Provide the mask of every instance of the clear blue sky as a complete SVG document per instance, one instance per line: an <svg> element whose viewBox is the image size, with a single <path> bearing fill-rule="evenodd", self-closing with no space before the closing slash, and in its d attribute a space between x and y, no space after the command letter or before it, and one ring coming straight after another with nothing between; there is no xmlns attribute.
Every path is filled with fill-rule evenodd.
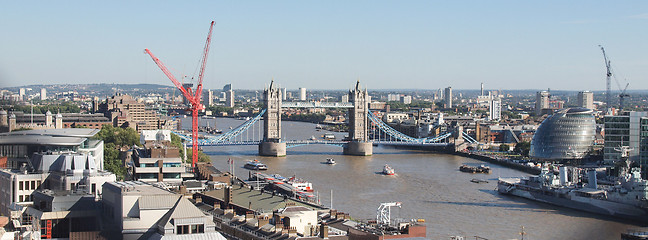
<svg viewBox="0 0 648 240"><path fill-rule="evenodd" d="M210 22L216 21L204 85L208 88L220 88L228 82L236 89L261 89L273 78L284 87L291 89L302 87L313 89L349 89L358 78L371 89L436 89L451 86L456 89L478 89L481 81L490 89L605 90L605 67L599 44L605 47L621 82L628 81L632 90L648 89L648 1L3 1L0 8L0 87L34 84L69 83L154 83L171 85L169 81L142 49L149 48L178 76L195 74Z"/></svg>

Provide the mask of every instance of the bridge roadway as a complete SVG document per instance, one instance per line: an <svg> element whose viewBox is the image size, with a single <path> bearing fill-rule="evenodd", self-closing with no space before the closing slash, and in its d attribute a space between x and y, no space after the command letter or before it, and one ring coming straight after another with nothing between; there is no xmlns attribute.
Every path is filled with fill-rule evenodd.
<svg viewBox="0 0 648 240"><path fill-rule="evenodd" d="M441 142L417 142L395 141L372 141L373 145L396 146L428 147L446 147L451 145L451 143ZM302 146L307 145L312 145L316 144L321 145L331 145L341 147L348 143L348 141L324 140L289 140L285 141L287 148ZM200 146L236 146L255 145L259 145L261 141L225 141L223 142L212 142L208 143L200 144ZM193 144L187 144L188 147Z"/></svg>
<svg viewBox="0 0 648 240"><path fill-rule="evenodd" d="M352 108L354 107L353 103L349 102L282 102L281 107L284 108Z"/></svg>

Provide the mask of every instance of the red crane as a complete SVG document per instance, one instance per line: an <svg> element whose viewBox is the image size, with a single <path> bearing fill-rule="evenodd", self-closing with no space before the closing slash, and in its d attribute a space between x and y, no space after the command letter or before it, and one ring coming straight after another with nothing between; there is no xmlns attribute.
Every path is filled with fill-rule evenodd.
<svg viewBox="0 0 648 240"><path fill-rule="evenodd" d="M203 56L201 60L201 65L198 82L195 92L192 92L190 87L184 88L181 83L177 81L175 77L170 72L162 62L156 57L153 54L149 49L145 49L145 52L150 55L153 60L164 73L182 93L185 98L189 101L190 105L189 109L192 113L192 167L195 171L198 154L198 112L206 108L204 106L201 102L201 94L203 89L202 84L211 40L212 30L215 23L212 20L209 31L203 52Z"/></svg>

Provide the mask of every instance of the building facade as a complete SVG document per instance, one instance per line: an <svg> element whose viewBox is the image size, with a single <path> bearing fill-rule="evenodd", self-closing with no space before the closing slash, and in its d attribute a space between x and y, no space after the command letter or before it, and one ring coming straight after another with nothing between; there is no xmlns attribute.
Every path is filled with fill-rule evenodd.
<svg viewBox="0 0 648 240"><path fill-rule="evenodd" d="M444 98L445 102L444 104L444 108L451 108L453 107L452 98L453 98L452 93L452 89L451 87L447 87L446 89L445 87Z"/></svg>
<svg viewBox="0 0 648 240"><path fill-rule="evenodd" d="M604 117L604 129L605 133L604 154L604 161L608 162L612 162L620 160L621 154L620 149L622 146L626 146L630 148L629 156L629 160L633 161L640 162L640 145L642 138L641 133L642 127L641 129L642 118L648 117L648 112L625 111L620 113L619 115L609 115Z"/></svg>
<svg viewBox="0 0 648 240"><path fill-rule="evenodd" d="M589 91L581 91L583 92L579 92L577 98L577 106L579 107L591 109L594 109L593 98L593 92Z"/></svg>
<svg viewBox="0 0 648 240"><path fill-rule="evenodd" d="M592 110L584 108L571 108L562 110L548 117L541 123L532 139L530 151L530 156L542 160L558 160L581 159L589 154L593 146L595 138L596 125Z"/></svg>
<svg viewBox="0 0 648 240"><path fill-rule="evenodd" d="M541 91L536 93L536 97L535 108L536 117L542 115L543 111L543 109L550 109L549 100L550 95L548 91Z"/></svg>

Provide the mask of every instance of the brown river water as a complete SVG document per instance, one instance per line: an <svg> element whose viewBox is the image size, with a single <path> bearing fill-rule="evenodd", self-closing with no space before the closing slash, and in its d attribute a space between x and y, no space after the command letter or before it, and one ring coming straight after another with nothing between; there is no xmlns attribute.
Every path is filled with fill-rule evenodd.
<svg viewBox="0 0 648 240"><path fill-rule="evenodd" d="M249 171L243 167L246 161L256 159L268 165L268 173L276 173L285 177L296 176L312 183L323 205L328 207L332 204L337 211L348 212L354 219L375 219L380 202L402 202L402 208L392 208L392 218L415 219L425 219L428 239L448 239L452 236L462 236L472 240L477 236L489 239L521 239L520 230L524 227L525 239L620 239L620 234L629 229L636 229L641 227L630 222L536 202L520 198L498 194L495 189L498 177L522 177L530 174L464 157L416 150L398 149L390 147L374 147L374 155L365 157L343 155L340 147L324 145L310 145L287 149L287 157L259 157L256 146L203 147L215 166L223 171L229 170L227 160L231 158L235 163L235 175L246 179ZM308 139L314 136L319 139L325 131L316 131L315 124L283 121L283 139ZM216 126L224 131L241 124L242 120L221 118L202 120L201 125ZM488 164L493 171L489 174L474 174L459 172L458 167L463 164L475 165ZM386 163L395 168L396 176L388 176L379 174ZM256 126L245 136L258 138L260 129ZM337 165L324 164L326 158L335 158ZM474 183L469 181L474 178L483 179L489 183ZM189 128L190 117L183 121L183 126ZM347 133L334 133L339 139Z"/></svg>

